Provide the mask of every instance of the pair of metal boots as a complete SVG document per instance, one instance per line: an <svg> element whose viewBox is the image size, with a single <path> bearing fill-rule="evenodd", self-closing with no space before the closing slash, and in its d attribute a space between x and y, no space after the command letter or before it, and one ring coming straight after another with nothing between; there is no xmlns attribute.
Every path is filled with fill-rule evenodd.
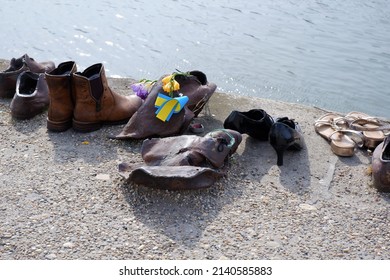
<svg viewBox="0 0 390 280"><path fill-rule="evenodd" d="M103 64L99 63L93 65L89 67L82 72L77 72L76 62L72 61L68 61L60 64L52 71L45 73L46 80L49 90L50 105L48 110L47 125L48 130L58 132L64 131L72 127L77 131L84 132L88 132L97 130L104 124L121 124L126 123L142 104L142 100L138 97L134 95L128 96L124 96L116 93L109 88Z"/></svg>

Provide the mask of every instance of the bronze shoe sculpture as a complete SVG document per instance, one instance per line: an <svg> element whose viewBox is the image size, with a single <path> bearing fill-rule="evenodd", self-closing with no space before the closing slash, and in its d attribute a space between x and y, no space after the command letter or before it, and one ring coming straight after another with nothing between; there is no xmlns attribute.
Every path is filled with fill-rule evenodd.
<svg viewBox="0 0 390 280"><path fill-rule="evenodd" d="M269 136L269 132L274 122L273 118L262 109L253 109L244 112L233 110L229 115L224 122L224 128L229 129L235 130L243 134L247 134L252 137L262 141L267 141Z"/></svg>
<svg viewBox="0 0 390 280"><path fill-rule="evenodd" d="M10 64L8 68L2 72L0 72L0 98L12 98L16 91L16 84L18 76L23 72L28 70L35 73L42 73L50 71L54 69L56 65L51 61L37 63L33 58L31 58L26 54L17 59L13 58L11 59Z"/></svg>
<svg viewBox="0 0 390 280"><path fill-rule="evenodd" d="M192 119L197 116L214 92L216 88L216 84L208 82L205 74L199 71L184 72L174 73L174 85L173 90L169 93L166 92L166 87L170 85L164 81L173 75L165 75L155 82L151 88L148 96L142 105L129 121L120 133L113 138L120 139L143 139L153 137L165 137L183 134L190 124ZM171 115L169 121L163 121L156 117L156 101L163 95L167 98L173 98L188 97L188 101L182 110ZM180 90L176 88L177 85Z"/></svg>
<svg viewBox="0 0 390 280"><path fill-rule="evenodd" d="M126 97L116 93L109 87L105 73L103 64L98 63L89 67L82 72L77 72L72 75L72 88L74 97L75 105L73 113L73 129L82 132L88 132L100 129L103 124L121 124L126 123L142 104L142 99L135 95Z"/></svg>
<svg viewBox="0 0 390 280"><path fill-rule="evenodd" d="M74 107L74 99L72 87L72 74L77 71L77 67L75 61L68 61L59 64L55 69L49 72L45 73L46 80L49 88L49 96L50 102L47 120L47 126L48 130L56 132L64 131L72 127L72 123Z"/></svg>
<svg viewBox="0 0 390 280"><path fill-rule="evenodd" d="M284 151L288 149L292 149L297 151L301 150L304 146L304 140L303 136L302 131L298 123L293 120L286 117L278 118L272 126L269 133L269 142L276 152L277 156L277 165L282 167L283 163L283 157Z"/></svg>
<svg viewBox="0 0 390 280"><path fill-rule="evenodd" d="M142 157L146 165L138 166L131 166L125 163L119 164L119 170L122 176L134 183L156 188L173 190L196 189L210 187L219 178L225 174L221 169L224 168L227 160L237 149L242 140L241 134L235 131L231 130L220 129L209 133L202 137L194 135L185 135L162 138L155 138L144 140L141 150Z"/></svg>
<svg viewBox="0 0 390 280"><path fill-rule="evenodd" d="M211 186L220 178L224 175L223 173L213 169L205 167L185 166L142 166L133 170L127 178L132 182L137 184L144 185L149 187L170 190L186 190L207 188ZM122 163L119 167L120 172L127 172L129 167Z"/></svg>
<svg viewBox="0 0 390 280"><path fill-rule="evenodd" d="M390 136L387 136L383 142L376 147L372 156L372 174L374 186L381 192L390 192Z"/></svg>
<svg viewBox="0 0 390 280"><path fill-rule="evenodd" d="M222 129L207 133L204 137L193 135L182 135L174 137L158 138L146 139L143 143L141 150L142 157L147 165L181 166L188 165L201 166L205 164L205 159L207 159L207 165L211 164L212 167L217 168L222 167L227 156L232 154L235 152L242 140L241 134L233 130Z"/></svg>
<svg viewBox="0 0 390 280"><path fill-rule="evenodd" d="M208 81L206 76L202 71L194 70L182 75L176 75L175 78L180 85L180 90L184 95L189 97L189 101L187 105L189 109L193 112L195 117L200 113L217 88L216 84Z"/></svg>
<svg viewBox="0 0 390 280"><path fill-rule="evenodd" d="M16 87L16 92L10 104L11 114L14 118L21 119L27 119L31 118L47 109L49 102L48 91L48 87L43 73L34 73L30 71L25 71L18 76Z"/></svg>

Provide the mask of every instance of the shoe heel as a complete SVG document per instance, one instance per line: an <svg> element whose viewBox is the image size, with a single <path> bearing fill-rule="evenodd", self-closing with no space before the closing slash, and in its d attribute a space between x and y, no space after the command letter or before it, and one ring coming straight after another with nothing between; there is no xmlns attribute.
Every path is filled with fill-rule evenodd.
<svg viewBox="0 0 390 280"><path fill-rule="evenodd" d="M72 127L72 120L70 120L62 122L55 122L48 119L47 120L47 128L49 131L56 132L62 132L67 130Z"/></svg>
<svg viewBox="0 0 390 280"><path fill-rule="evenodd" d="M299 150L302 148L300 140L300 134L296 130L289 126L281 122L276 122L272 127L269 136L269 141L271 145L277 153L277 165L282 167L283 163L283 159L284 151L290 148L295 148L293 149Z"/></svg>
<svg viewBox="0 0 390 280"><path fill-rule="evenodd" d="M273 146L273 147L277 154L277 164L278 166L282 166L283 164L283 160L284 152L287 148L287 146Z"/></svg>
<svg viewBox="0 0 390 280"><path fill-rule="evenodd" d="M74 120L73 121L73 128L75 131L82 132L87 133L85 132L90 132L98 130L102 127L102 123L98 122L99 123L82 122Z"/></svg>

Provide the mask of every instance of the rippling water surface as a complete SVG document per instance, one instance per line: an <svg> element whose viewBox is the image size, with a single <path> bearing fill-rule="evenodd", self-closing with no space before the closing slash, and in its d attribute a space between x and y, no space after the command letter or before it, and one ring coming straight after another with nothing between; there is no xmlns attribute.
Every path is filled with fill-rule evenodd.
<svg viewBox="0 0 390 280"><path fill-rule="evenodd" d="M253 96L317 106L346 113L355 110L390 119L390 1L336 0L290 0L234 1L224 0L208 1L170 0L106 1L102 0L86 1L3 0L0 15L1 35L0 58L10 59L26 53L38 60L52 60L58 63L68 60L75 60L81 70L97 62L104 62L108 75L125 77L154 79L177 69L184 71L197 69L205 72L209 79L218 85L218 90L240 95Z"/></svg>

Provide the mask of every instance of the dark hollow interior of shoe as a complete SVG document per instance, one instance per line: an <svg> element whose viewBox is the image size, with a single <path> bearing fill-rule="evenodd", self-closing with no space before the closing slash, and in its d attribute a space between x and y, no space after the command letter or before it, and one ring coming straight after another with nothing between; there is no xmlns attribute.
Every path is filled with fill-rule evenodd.
<svg viewBox="0 0 390 280"><path fill-rule="evenodd" d="M285 117L277 119L277 123L278 122L282 123L292 128L293 129L297 128L296 127L295 123L292 119L288 119L288 117Z"/></svg>
<svg viewBox="0 0 390 280"><path fill-rule="evenodd" d="M179 74L175 76L175 80L181 85L185 83L183 82L190 80L188 79L196 80L202 84L200 85L206 85L207 83L207 79L205 74L199 71L192 71L188 73L193 76L188 76L180 74Z"/></svg>
<svg viewBox="0 0 390 280"><path fill-rule="evenodd" d="M96 65L94 66L89 68L84 71L81 75L88 78L89 79L94 79L99 77L100 75L101 65Z"/></svg>
<svg viewBox="0 0 390 280"><path fill-rule="evenodd" d="M28 75L23 75L22 77L21 75L21 79L19 87L19 93L27 95L27 94L31 94L35 91L37 84L37 79L35 79Z"/></svg>
<svg viewBox="0 0 390 280"><path fill-rule="evenodd" d="M206 85L207 83L207 78L205 74L203 72L199 71L191 71L190 74L196 77L202 85Z"/></svg>
<svg viewBox="0 0 390 280"><path fill-rule="evenodd" d="M68 75L70 74L73 67L74 62L67 62L69 63L64 63L59 66L50 73L52 75Z"/></svg>
<svg viewBox="0 0 390 280"><path fill-rule="evenodd" d="M264 117L264 112L260 110L251 110L245 113L243 113L243 114L250 119L258 121L262 120Z"/></svg>
<svg viewBox="0 0 390 280"><path fill-rule="evenodd" d="M382 158L384 159L382 160L390 160L390 142L386 147L383 152Z"/></svg>

